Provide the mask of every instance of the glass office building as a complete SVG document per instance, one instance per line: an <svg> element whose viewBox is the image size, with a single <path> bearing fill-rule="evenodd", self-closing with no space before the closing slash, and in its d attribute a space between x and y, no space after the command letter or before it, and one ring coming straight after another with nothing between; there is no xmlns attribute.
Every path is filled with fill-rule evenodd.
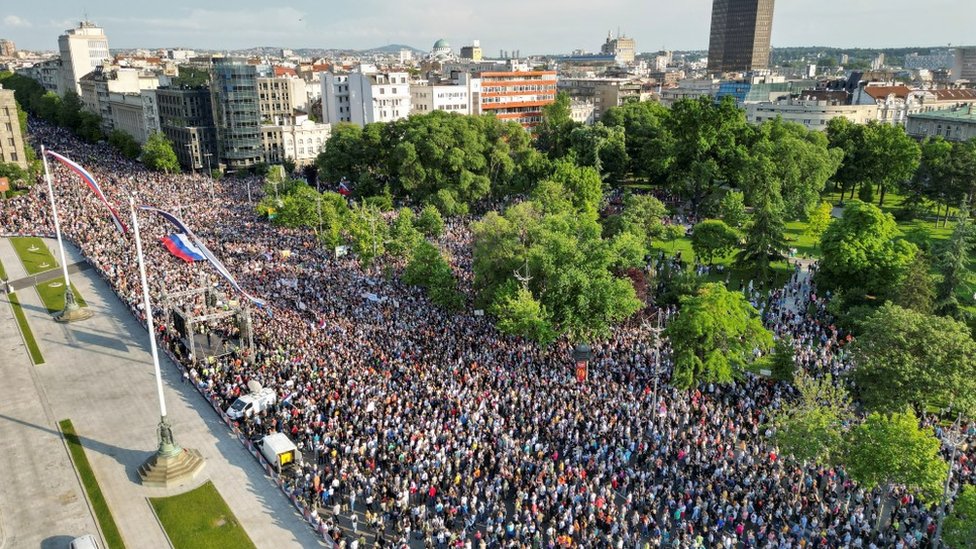
<svg viewBox="0 0 976 549"><path fill-rule="evenodd" d="M708 72L714 74L754 71L767 69L770 57L770 40L773 15L774 0L714 0L713 5L708 62Z"/></svg>
<svg viewBox="0 0 976 549"><path fill-rule="evenodd" d="M214 58L211 74L211 88L214 124L217 131L219 160L229 170L236 170L248 167L263 161L257 79L258 75L257 67L240 58Z"/></svg>

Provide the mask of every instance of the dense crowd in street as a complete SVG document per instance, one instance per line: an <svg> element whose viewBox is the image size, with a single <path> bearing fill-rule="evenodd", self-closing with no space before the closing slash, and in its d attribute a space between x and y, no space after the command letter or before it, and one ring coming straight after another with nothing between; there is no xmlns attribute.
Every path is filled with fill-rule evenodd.
<svg viewBox="0 0 976 549"><path fill-rule="evenodd" d="M208 177L152 173L102 144L89 146L57 127L31 122L31 141L70 157L90 170L127 218L127 198L180 214L250 293L268 301L268 308L253 313L256 349L194 365L193 378L225 410L254 380L277 391L278 405L241 423L248 435L285 431L301 448L305 461L290 480L292 487L336 526L333 535L343 546L512 547L924 547L935 530L935 512L899 489L888 495L859 489L839 469L811 466L804 469L777 453L767 423L770 413L791 396L789 385L751 376L730 386L705 385L691 392L670 388L668 349L655 350L651 310L614 329L610 338L594 343L587 382L577 383L570 344L564 340L545 348L497 333L488 318L468 312L451 315L433 306L418 288L406 286L377 266L364 269L353 256L338 258L317 244L311 231L277 228L254 215L242 178L216 182L217 201L210 202ZM791 336L798 364L815 375L844 373L846 337L830 324L825 297L817 295L805 267L798 266L789 284L770 293L741 288L777 336ZM62 228L138 316L142 312L133 242L119 234L101 206L73 173L52 164ZM152 299L160 308L163 294L199 285L200 272L214 273L208 266L187 264L173 257L157 241L173 229L151 214L140 213ZM53 234L46 185L36 185L29 194L1 203L4 232ZM464 289L470 285L470 233L465 223L453 219L437 243L449 252ZM956 481L975 483L973 444L956 461ZM879 503L886 496L892 502L877 531ZM672 307L658 312L664 319L676 312ZM229 285L211 276L226 293Z"/></svg>

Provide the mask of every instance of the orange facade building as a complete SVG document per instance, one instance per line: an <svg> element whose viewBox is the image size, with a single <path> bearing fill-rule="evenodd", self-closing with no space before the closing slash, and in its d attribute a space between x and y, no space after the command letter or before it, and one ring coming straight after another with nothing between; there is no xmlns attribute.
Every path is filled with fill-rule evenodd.
<svg viewBox="0 0 976 549"><path fill-rule="evenodd" d="M519 72L484 72L480 73L481 85L481 112L490 113L503 120L516 121L526 128L531 128L542 122L542 107L554 103L556 96L557 80L556 71L523 71Z"/></svg>

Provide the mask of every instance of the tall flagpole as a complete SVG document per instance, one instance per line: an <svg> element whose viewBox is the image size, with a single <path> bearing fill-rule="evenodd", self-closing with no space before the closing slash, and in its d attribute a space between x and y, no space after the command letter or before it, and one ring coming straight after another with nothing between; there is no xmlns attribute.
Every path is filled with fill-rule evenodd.
<svg viewBox="0 0 976 549"><path fill-rule="evenodd" d="M144 485L168 487L192 478L203 468L204 461L196 451L186 451L175 442L171 426L168 421L163 389L154 324L152 308L148 286L139 225L134 200L130 195L129 202L136 247L146 324L149 336L160 412L160 421L158 425L158 450L141 466L139 471Z"/></svg>
<svg viewBox="0 0 976 549"><path fill-rule="evenodd" d="M64 309L55 315L55 319L61 322L68 322L87 319L93 316L91 312L80 308L77 303L70 282L65 251L62 238L51 176L49 169L45 148L42 143L41 150L46 182L48 186L52 212L60 254L64 280L65 291L64 296L65 304Z"/></svg>
<svg viewBox="0 0 976 549"><path fill-rule="evenodd" d="M139 226L134 204L134 199L130 196L129 201L134 230L136 247L143 297L143 301L147 327L150 337L150 346L156 380L157 393L162 421L166 421L167 412L165 403L159 363L157 345L155 336L153 315L147 281Z"/></svg>

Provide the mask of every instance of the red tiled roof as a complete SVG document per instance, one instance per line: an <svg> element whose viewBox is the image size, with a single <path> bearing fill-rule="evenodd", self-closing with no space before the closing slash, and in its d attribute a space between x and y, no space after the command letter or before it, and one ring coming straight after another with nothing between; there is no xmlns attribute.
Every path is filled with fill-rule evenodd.
<svg viewBox="0 0 976 549"><path fill-rule="evenodd" d="M288 67L282 67L274 66L274 74L276 77L285 76L297 76L297 72L293 69Z"/></svg>
<svg viewBox="0 0 976 549"><path fill-rule="evenodd" d="M884 99L893 94L898 98L906 99L912 90L906 86L866 86L863 91L876 100Z"/></svg>
<svg viewBox="0 0 976 549"><path fill-rule="evenodd" d="M932 90L933 93L939 101L972 101L976 100L976 89L941 89L939 90Z"/></svg>

